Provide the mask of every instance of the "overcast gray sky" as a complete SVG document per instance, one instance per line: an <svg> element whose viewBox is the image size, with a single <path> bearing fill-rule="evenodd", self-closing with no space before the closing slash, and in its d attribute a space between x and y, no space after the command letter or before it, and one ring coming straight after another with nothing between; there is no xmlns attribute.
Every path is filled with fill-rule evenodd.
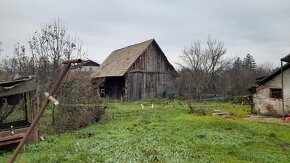
<svg viewBox="0 0 290 163"><path fill-rule="evenodd" d="M290 53L290 0L180 0L176 1L170 0L91 0L27 0L23 1L9 0L0 0L0 40L3 44L3 55L11 55L13 51L13 47L16 42L25 43L35 30L39 29L41 25L58 17L67 24L70 34L77 35L83 42L84 48L88 50L88 58L101 62L114 50L129 45L155 38L171 63L178 62L184 46L192 44L199 40L204 42L209 35L224 42L225 46L228 51L227 55L232 57L237 56L243 57L248 53L252 54L257 62L261 64L267 62L278 66L280 58Z"/></svg>

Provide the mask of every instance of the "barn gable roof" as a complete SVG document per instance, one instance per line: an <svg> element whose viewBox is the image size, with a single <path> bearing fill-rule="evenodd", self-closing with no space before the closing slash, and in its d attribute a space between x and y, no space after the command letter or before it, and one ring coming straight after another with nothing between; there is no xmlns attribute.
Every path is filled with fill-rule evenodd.
<svg viewBox="0 0 290 163"><path fill-rule="evenodd" d="M132 45L113 51L105 60L96 71L93 72L90 77L93 78L109 77L118 76L124 76L125 74L134 63L139 57L148 47L148 46L154 42L157 44L155 40L151 39L137 44Z"/></svg>

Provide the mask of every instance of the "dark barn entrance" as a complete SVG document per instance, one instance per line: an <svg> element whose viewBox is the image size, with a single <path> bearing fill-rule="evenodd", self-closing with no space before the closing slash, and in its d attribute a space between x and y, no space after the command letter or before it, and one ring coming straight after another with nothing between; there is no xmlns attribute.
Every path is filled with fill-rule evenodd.
<svg viewBox="0 0 290 163"><path fill-rule="evenodd" d="M104 79L106 80L105 81L104 86L105 96L111 98L111 99L122 100L123 102L125 91L125 82L124 77L108 77Z"/></svg>

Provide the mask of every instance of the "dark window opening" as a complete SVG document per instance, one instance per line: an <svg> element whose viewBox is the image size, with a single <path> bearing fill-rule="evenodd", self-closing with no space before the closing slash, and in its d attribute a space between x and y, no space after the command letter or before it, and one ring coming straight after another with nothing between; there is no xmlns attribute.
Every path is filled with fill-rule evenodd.
<svg viewBox="0 0 290 163"><path fill-rule="evenodd" d="M270 98L281 99L283 98L283 93L282 89L278 88L270 88Z"/></svg>

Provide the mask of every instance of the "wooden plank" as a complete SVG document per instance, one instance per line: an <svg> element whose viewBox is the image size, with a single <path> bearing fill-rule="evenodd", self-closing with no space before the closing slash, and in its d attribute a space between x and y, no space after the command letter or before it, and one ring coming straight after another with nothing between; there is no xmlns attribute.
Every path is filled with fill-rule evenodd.
<svg viewBox="0 0 290 163"><path fill-rule="evenodd" d="M0 143L6 141L17 139L22 138L24 137L25 133L19 133L21 134L9 135L11 136L0 137Z"/></svg>
<svg viewBox="0 0 290 163"><path fill-rule="evenodd" d="M19 94L31 91L36 89L36 83L35 79L31 79L33 80L26 81L19 83L20 84L14 87L15 88L7 89L0 89L0 97L2 97L12 95Z"/></svg>
<svg viewBox="0 0 290 163"><path fill-rule="evenodd" d="M17 139L16 139L3 142L0 142L0 146L9 145L10 144L21 143L19 142L23 139L21 138Z"/></svg>
<svg viewBox="0 0 290 163"><path fill-rule="evenodd" d="M1 86L9 84L17 83L30 80L32 79L28 77L23 79L12 80L8 81L0 82L0 86Z"/></svg>
<svg viewBox="0 0 290 163"><path fill-rule="evenodd" d="M12 144L19 143L21 141L25 134L23 133L19 134L16 134L11 136L1 137L0 140L0 146L2 146Z"/></svg>
<svg viewBox="0 0 290 163"><path fill-rule="evenodd" d="M170 72L155 71L142 70L136 69L138 70L133 70L128 72L131 73L141 73L139 72L143 73L147 73L158 74L170 74Z"/></svg>

